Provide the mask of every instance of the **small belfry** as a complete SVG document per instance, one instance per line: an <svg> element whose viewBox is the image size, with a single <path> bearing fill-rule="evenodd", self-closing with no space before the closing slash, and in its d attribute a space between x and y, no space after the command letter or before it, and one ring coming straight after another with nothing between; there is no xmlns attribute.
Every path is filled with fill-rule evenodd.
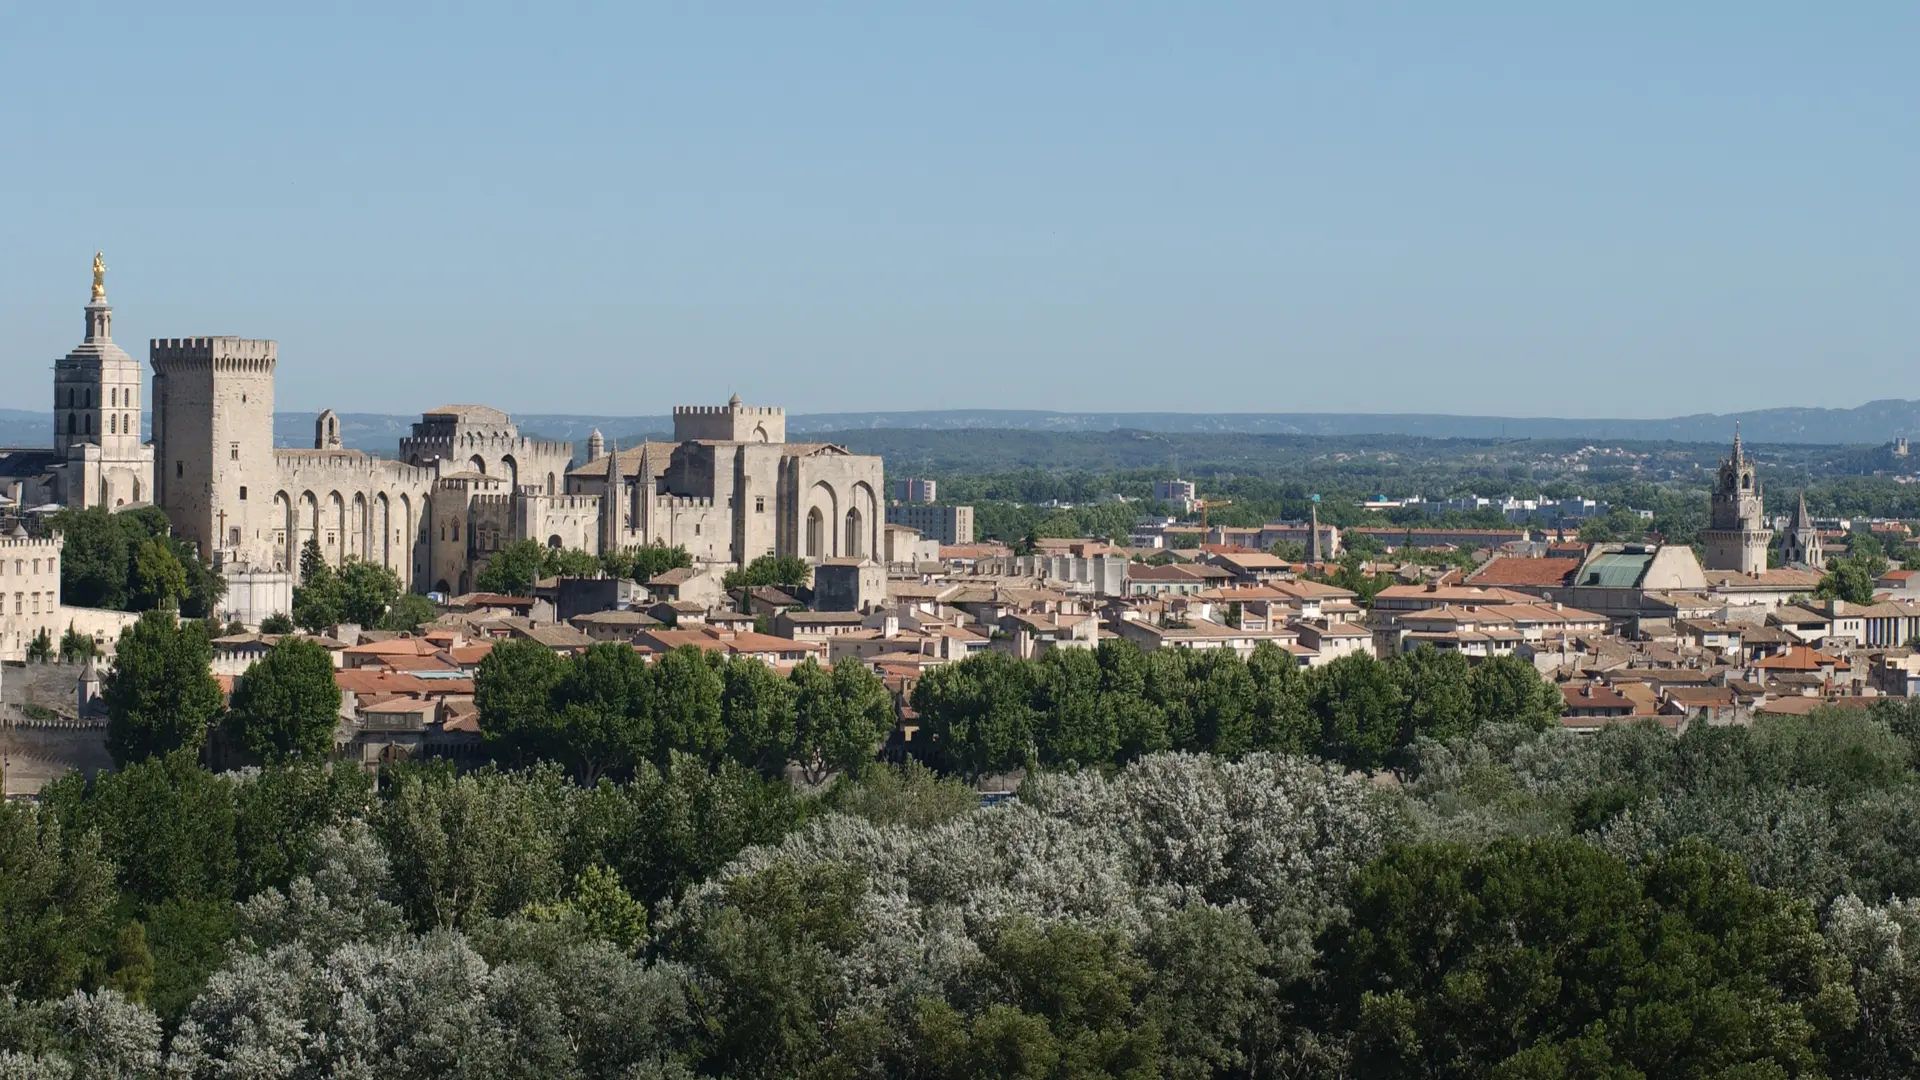
<svg viewBox="0 0 1920 1080"><path fill-rule="evenodd" d="M1787 566L1819 571L1826 569L1822 538L1807 509L1804 491L1799 497L1795 512L1789 520L1782 536L1781 561Z"/></svg>
<svg viewBox="0 0 1920 1080"><path fill-rule="evenodd" d="M1710 502L1709 527L1701 533L1706 551L1703 567L1710 569L1757 575L1767 570L1767 554L1772 534L1765 521L1763 495L1754 460L1746 454L1737 423L1730 455L1722 461Z"/></svg>

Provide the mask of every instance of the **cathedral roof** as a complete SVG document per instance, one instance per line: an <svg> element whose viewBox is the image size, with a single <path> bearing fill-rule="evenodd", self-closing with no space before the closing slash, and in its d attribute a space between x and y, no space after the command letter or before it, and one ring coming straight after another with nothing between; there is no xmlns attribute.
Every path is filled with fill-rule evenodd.
<svg viewBox="0 0 1920 1080"><path fill-rule="evenodd" d="M673 442L649 441L622 448L617 451L620 475L630 477L638 475L643 454L650 447L657 461L664 463L671 452L678 444ZM568 471L567 476L597 479L605 479L608 469L608 455L600 455Z"/></svg>

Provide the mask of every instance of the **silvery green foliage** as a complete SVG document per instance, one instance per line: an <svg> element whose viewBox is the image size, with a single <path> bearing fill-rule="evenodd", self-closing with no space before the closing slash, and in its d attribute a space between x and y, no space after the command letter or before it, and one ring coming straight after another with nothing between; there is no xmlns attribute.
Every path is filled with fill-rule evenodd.
<svg viewBox="0 0 1920 1080"><path fill-rule="evenodd" d="M78 990L61 1000L52 1010L57 1023L76 1048L74 1063L79 1075L95 1080L136 1080L157 1075L161 1062L161 1028L155 1013L126 999L109 988L91 996Z"/></svg>
<svg viewBox="0 0 1920 1080"><path fill-rule="evenodd" d="M533 903L557 900L562 888L557 855L562 842L568 803L575 793L557 767L542 766L517 774L485 772L463 774L438 783L417 776L399 781L373 823L388 855L396 900L415 925L453 928L475 918L508 916Z"/></svg>
<svg viewBox="0 0 1920 1080"><path fill-rule="evenodd" d="M1849 1060L1836 1064L1835 1076L1909 1076L1920 1059L1920 900L1894 900L1884 905L1871 905L1850 894L1835 900L1829 913L1825 936L1839 958L1853 969L1853 987L1859 1006L1858 1022L1844 1043Z"/></svg>
<svg viewBox="0 0 1920 1080"><path fill-rule="evenodd" d="M284 893L270 887L239 905L240 936L256 948L270 948L298 942L319 950L347 940L392 935L404 926L400 910L383 896L391 886L386 855L363 821L353 820L340 827L327 827L316 837L313 875L294 879Z"/></svg>
<svg viewBox="0 0 1920 1080"><path fill-rule="evenodd" d="M147 1080L161 1076L161 1027L154 1013L109 989L92 995L76 990L64 998L42 1002L21 1002L8 991L0 994L0 1076L12 1080Z"/></svg>
<svg viewBox="0 0 1920 1080"><path fill-rule="evenodd" d="M685 1015L681 973L671 968L650 968L605 946L580 945L550 971L514 964L493 968L457 933L347 943L319 956L300 943L237 956L214 975L175 1037L168 1065L172 1076L213 1080L356 1078L387 1080L472 1077L620 1076L657 1073L668 1067L659 1050Z"/></svg>
<svg viewBox="0 0 1920 1080"><path fill-rule="evenodd" d="M72 1080L75 1076L74 1067L65 1056L56 1054L38 1054L9 1050L0 1050L0 1076L13 1080Z"/></svg>
<svg viewBox="0 0 1920 1080"><path fill-rule="evenodd" d="M1158 754L1141 760L1110 780L1096 774L1036 776L1013 804L978 811L930 829L885 828L835 814L815 822L775 846L748 850L719 878L693 890L662 917L662 931L700 923L705 906L719 903L727 878L760 871L779 861L844 863L862 868L869 884L863 913L871 938L848 958L844 978L854 1004L907 1000L958 980L979 955L974 940L1007 919L1072 920L1117 927L1137 939L1163 914L1202 902L1248 913L1283 970L1303 972L1312 959L1311 937L1338 913L1338 895L1348 876L1381 848L1400 821L1390 802L1358 781L1320 764L1282 755L1254 754L1236 762L1206 755Z"/></svg>
<svg viewBox="0 0 1920 1080"><path fill-rule="evenodd" d="M1601 848L1637 864L1686 837L1698 837L1740 857L1756 884L1791 892L1817 902L1835 894L1847 868L1833 849L1837 831L1826 799L1820 792L1799 788L1776 788L1717 795L1672 794L1659 796L1622 813L1597 837Z"/></svg>

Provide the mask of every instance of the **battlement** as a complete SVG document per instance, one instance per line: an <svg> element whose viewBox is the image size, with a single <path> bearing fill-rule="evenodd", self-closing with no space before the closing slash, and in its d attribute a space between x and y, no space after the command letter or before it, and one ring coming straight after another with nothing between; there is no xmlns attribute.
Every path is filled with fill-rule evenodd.
<svg viewBox="0 0 1920 1080"><path fill-rule="evenodd" d="M516 496L505 494L476 494L471 497L469 504L473 508L490 507L510 507Z"/></svg>
<svg viewBox="0 0 1920 1080"><path fill-rule="evenodd" d="M537 496L548 511L575 510L597 510L600 504L601 496L593 495L574 494L570 495Z"/></svg>
<svg viewBox="0 0 1920 1080"><path fill-rule="evenodd" d="M277 341L264 339L249 339L231 336L150 339L150 360L156 371L214 370L271 373L277 364Z"/></svg>
<svg viewBox="0 0 1920 1080"><path fill-rule="evenodd" d="M273 451L276 466L297 475L309 470L324 470L336 473L362 474L376 478L378 482L394 482L424 485L433 481L435 473L431 467L415 466L355 450L323 450L277 447Z"/></svg>
<svg viewBox="0 0 1920 1080"><path fill-rule="evenodd" d="M22 550L43 550L57 554L62 546L62 539L57 533L44 537L0 537L0 548Z"/></svg>
<svg viewBox="0 0 1920 1080"><path fill-rule="evenodd" d="M660 495L655 497L655 506L664 509L684 508L697 509L712 509L716 504L716 500L712 497Z"/></svg>
<svg viewBox="0 0 1920 1080"><path fill-rule="evenodd" d="M531 439L514 433L499 431L487 432L464 432L457 436L447 433L433 433L405 436L398 441L399 451L403 456L423 451L449 454L454 450L504 450L534 456L549 455L571 459L573 448L572 442Z"/></svg>
<svg viewBox="0 0 1920 1080"><path fill-rule="evenodd" d="M774 406L745 406L735 397L723 406L676 406L672 409L674 441L678 444L692 441L781 443L785 441L785 417L783 408Z"/></svg>
<svg viewBox="0 0 1920 1080"><path fill-rule="evenodd" d="M784 407L725 406L675 406L672 411L673 416L728 416L732 415L751 416L780 416L784 414Z"/></svg>
<svg viewBox="0 0 1920 1080"><path fill-rule="evenodd" d="M438 478L435 482L435 488L449 490L465 490L469 489L492 490L502 487L506 482L504 478L488 477L470 477L455 476ZM502 494L502 498L508 497Z"/></svg>

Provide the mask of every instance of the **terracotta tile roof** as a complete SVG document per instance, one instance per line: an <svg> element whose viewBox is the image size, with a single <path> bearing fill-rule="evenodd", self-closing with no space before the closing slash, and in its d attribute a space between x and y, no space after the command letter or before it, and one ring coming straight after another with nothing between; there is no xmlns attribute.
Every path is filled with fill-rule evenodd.
<svg viewBox="0 0 1920 1080"><path fill-rule="evenodd" d="M1442 585L1408 584L1388 586L1377 593L1375 599L1376 606L1381 599L1396 600L1424 600L1436 606L1443 604L1485 604L1508 603L1531 604L1539 602L1538 596L1498 587L1478 587L1471 585L1446 586Z"/></svg>
<svg viewBox="0 0 1920 1080"><path fill-rule="evenodd" d="M426 639L408 637L364 642L345 648L345 654L355 656L430 656L439 651L439 647Z"/></svg>
<svg viewBox="0 0 1920 1080"><path fill-rule="evenodd" d="M1793 646L1781 654L1765 657L1756 662L1755 666L1761 669L1778 672L1815 672L1827 667L1839 671L1852 669L1846 660L1822 653L1809 646L1802 644Z"/></svg>
<svg viewBox="0 0 1920 1080"><path fill-rule="evenodd" d="M424 695L428 688L428 682L411 675L367 668L335 670L334 675L336 684L343 692L350 692L361 698L380 694L418 696Z"/></svg>
<svg viewBox="0 0 1920 1080"><path fill-rule="evenodd" d="M455 663L463 666L477 664L493 649L495 642L487 641L449 648L446 652Z"/></svg>
<svg viewBox="0 0 1920 1080"><path fill-rule="evenodd" d="M1568 683L1559 687L1567 709L1582 708L1617 709L1631 713L1635 708L1635 703L1623 693L1607 685L1591 683L1577 684Z"/></svg>
<svg viewBox="0 0 1920 1080"><path fill-rule="evenodd" d="M1830 698L1814 695L1790 695L1770 700L1756 707L1755 712L1759 714L1787 716L1805 716L1817 709L1832 707L1858 709L1870 708L1880 698L1856 696L1841 696Z"/></svg>
<svg viewBox="0 0 1920 1080"><path fill-rule="evenodd" d="M1474 585L1500 587L1515 586L1547 587L1564 585L1579 570L1580 559L1532 558L1501 556L1489 561L1469 576L1468 580Z"/></svg>
<svg viewBox="0 0 1920 1080"><path fill-rule="evenodd" d="M1773 568L1756 575L1743 574L1736 572L1715 570L1705 572L1709 588L1734 589L1803 589L1809 592L1817 588L1822 576L1819 572L1797 570L1789 568Z"/></svg>
<svg viewBox="0 0 1920 1080"><path fill-rule="evenodd" d="M438 655L416 656L397 654L382 656L380 664L391 670L402 672L429 671L451 671L458 670L459 665L449 659Z"/></svg>

